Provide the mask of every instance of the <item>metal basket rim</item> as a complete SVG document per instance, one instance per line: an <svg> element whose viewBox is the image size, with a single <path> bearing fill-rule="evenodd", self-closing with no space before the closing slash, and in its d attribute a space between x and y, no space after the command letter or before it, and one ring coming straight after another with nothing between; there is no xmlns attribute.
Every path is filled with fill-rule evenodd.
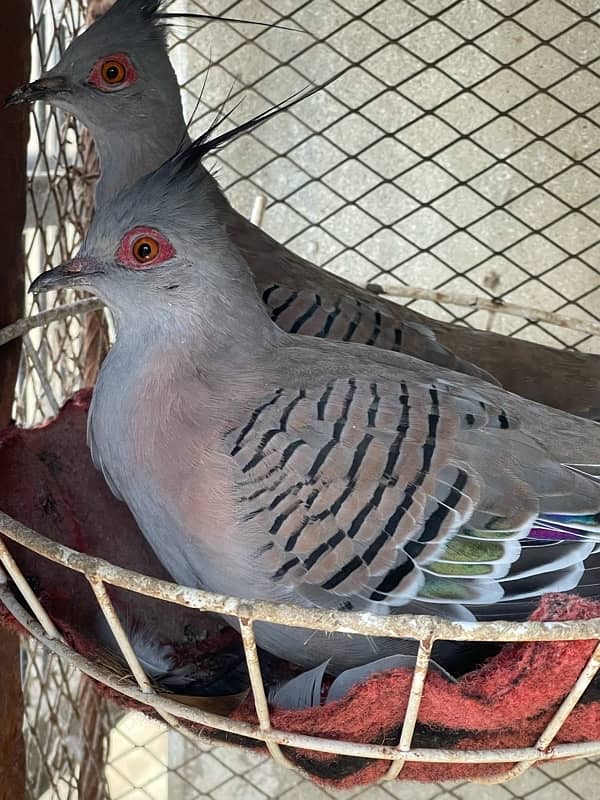
<svg viewBox="0 0 600 800"><path fill-rule="evenodd" d="M271 622L290 626L371 636L388 636L432 640L517 642L522 641L566 641L600 639L600 618L570 621L531 621L517 622L506 620L478 622L453 621L429 615L399 615L381 616L370 613L305 608L300 606L218 594L145 575L116 565L104 559L88 555L56 542L31 529L0 511L0 533L13 541L45 558L84 575L91 581L104 583L153 598L204 611L233 616L242 619Z"/></svg>
<svg viewBox="0 0 600 800"><path fill-rule="evenodd" d="M266 729L258 725L218 715L195 707L184 705L164 694L146 693L130 681L119 678L108 670L76 652L72 647L46 634L39 623L17 602L4 581L0 580L0 599L29 634L57 656L70 660L76 668L95 680L145 706L151 706L170 725L188 738L197 739L200 735L181 725L180 719L200 725L269 743L327 753L400 762L485 764L517 762L515 767L499 775L473 780L482 783L504 782L519 774L535 762L587 757L600 753L600 740L560 744L542 749L538 746L514 748L475 750L456 750L420 747L407 750L392 746L322 738L273 728ZM202 736L210 735L210 731L202 731ZM229 743L215 740L220 745Z"/></svg>

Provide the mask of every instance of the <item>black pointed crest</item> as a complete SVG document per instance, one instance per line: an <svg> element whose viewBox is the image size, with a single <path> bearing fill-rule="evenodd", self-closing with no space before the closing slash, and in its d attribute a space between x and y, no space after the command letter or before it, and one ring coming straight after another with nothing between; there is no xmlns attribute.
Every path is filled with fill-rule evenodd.
<svg viewBox="0 0 600 800"><path fill-rule="evenodd" d="M307 33L295 27L281 25L264 21L252 20L196 13L188 13L184 12L180 13L175 12L165 13L156 13L156 18L162 20L184 20L191 19L196 20L217 21L226 22L230 24L245 24L294 32L299 33ZM177 24L175 21L169 24Z"/></svg>
<svg viewBox="0 0 600 800"><path fill-rule="evenodd" d="M323 86L320 85L301 90L295 93L282 102L276 104L237 126L219 135L212 137L218 128L231 116L240 105L242 101L237 102L226 114L221 109L212 123L200 136L184 149L177 152L168 163L172 164L175 175L181 175L194 170L198 163L207 155L218 150L245 133L257 128L275 116L287 110L321 90Z"/></svg>
<svg viewBox="0 0 600 800"><path fill-rule="evenodd" d="M172 215L180 221L186 219L186 225L193 225L201 218L206 225L216 220L221 203L215 201L215 186L207 178L209 172L201 163L203 158L225 146L247 132L255 129L280 113L286 111L319 91L322 86L314 86L297 92L285 100L256 115L228 131L218 133L218 129L229 119L239 104L235 104L226 112L217 112L216 118L203 134L190 144L184 145L157 169L145 175L132 186L121 191L112 203L98 208L91 231L96 235L98 230L108 237L115 224L115 215L126 220L129 227L139 223L143 215L146 225L160 225Z"/></svg>
<svg viewBox="0 0 600 800"><path fill-rule="evenodd" d="M220 224L222 210L228 206L217 186L209 177L210 173L202 162L203 158L252 130L318 92L323 87L313 86L298 92L227 131L221 132L220 128L227 121L238 106L233 103L227 111L218 113L211 125L196 139L190 144L184 145L157 169L148 173L133 184L119 192L110 203L105 203L98 208L86 240L86 247L92 252L96 242L113 241L115 228L117 224L125 231L141 224L152 227L168 226L168 220L176 220L182 232L199 225L204 228ZM219 235L215 227L215 235Z"/></svg>
<svg viewBox="0 0 600 800"><path fill-rule="evenodd" d="M137 12L145 19L155 22L163 22L168 25L176 25L178 20L187 20L218 21L227 22L231 24L246 24L270 28L275 28L297 32L304 32L297 28L280 25L273 23L200 13L190 12L172 12L162 11L166 4L166 0L117 0L116 6L126 11Z"/></svg>

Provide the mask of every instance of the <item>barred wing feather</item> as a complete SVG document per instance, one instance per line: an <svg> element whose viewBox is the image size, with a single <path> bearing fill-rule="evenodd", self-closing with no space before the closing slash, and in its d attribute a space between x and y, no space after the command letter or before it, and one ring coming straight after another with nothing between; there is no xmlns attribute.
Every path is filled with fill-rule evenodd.
<svg viewBox="0 0 600 800"><path fill-rule="evenodd" d="M542 508L546 514L560 514L563 508L582 517L599 511L600 487L593 481L552 460L539 442L519 429L519 421L464 391L461 395L447 386L341 379L323 386L289 390L280 389L253 410L246 424L228 433L227 444L237 467L237 498L243 523L261 531L264 543L257 554L257 568L266 570L274 581L321 607L349 607L387 613L410 602L479 605L575 586L581 575L583 559L593 551L594 542L582 535L553 550L523 546Z"/></svg>

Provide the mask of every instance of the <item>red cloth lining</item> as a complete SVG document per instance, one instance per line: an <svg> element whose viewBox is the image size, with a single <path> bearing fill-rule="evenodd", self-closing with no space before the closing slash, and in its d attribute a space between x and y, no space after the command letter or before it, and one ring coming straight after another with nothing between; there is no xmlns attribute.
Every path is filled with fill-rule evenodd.
<svg viewBox="0 0 600 800"><path fill-rule="evenodd" d="M542 642L508 644L483 666L451 684L435 671L428 675L419 716L419 727L415 746L473 749L528 747L534 744L557 707L572 687L595 647L596 641ZM272 722L275 727L304 734L361 742L396 742L404 714L412 676L409 670L400 669L374 676L339 701L319 708L299 711L273 710ZM600 603L568 595L547 595L531 618L538 620L580 620L600 617ZM401 779L432 781L490 775L500 772L503 765L425 764L413 762L405 765ZM556 742L582 742L600 739L600 701L592 700L577 707L559 733ZM339 788L346 788L379 779L387 769L384 763L374 762L334 782ZM329 762L333 774L339 769L342 759L314 753L314 760ZM250 704L245 704L235 715L248 721L256 719ZM331 777L322 776L323 783L331 783Z"/></svg>

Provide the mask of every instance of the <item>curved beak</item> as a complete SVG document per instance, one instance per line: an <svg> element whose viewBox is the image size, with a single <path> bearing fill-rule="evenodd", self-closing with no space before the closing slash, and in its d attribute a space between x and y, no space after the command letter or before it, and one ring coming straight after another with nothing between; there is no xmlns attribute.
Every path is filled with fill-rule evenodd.
<svg viewBox="0 0 600 800"><path fill-rule="evenodd" d="M47 99L57 95L71 92L71 88L66 79L62 76L57 76L43 75L37 80L17 88L5 101L5 107Z"/></svg>
<svg viewBox="0 0 600 800"><path fill-rule="evenodd" d="M87 288L91 286L91 280L94 276L105 272L103 265L96 259L78 256L73 259L43 273L34 280L29 287L28 293L37 294L53 290L76 287L82 287Z"/></svg>

